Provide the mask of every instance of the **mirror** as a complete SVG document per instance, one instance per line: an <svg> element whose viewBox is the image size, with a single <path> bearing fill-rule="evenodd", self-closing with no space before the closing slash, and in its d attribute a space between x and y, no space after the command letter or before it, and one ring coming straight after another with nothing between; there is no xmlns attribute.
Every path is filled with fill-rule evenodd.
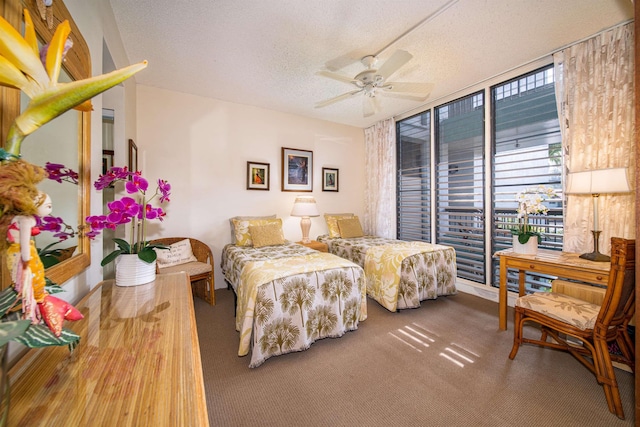
<svg viewBox="0 0 640 427"><path fill-rule="evenodd" d="M54 208L52 215L61 217L68 223L76 228L83 223L83 219L90 213L90 112L82 112L71 110L47 124L26 138L22 146L22 154L27 161L42 166L48 161L55 163L61 163L79 173L79 181L77 186L69 183L43 182L38 187L51 195ZM35 0L5 0L0 10L6 20L16 28L22 28L22 12L25 7L31 14L37 33L41 40L50 40L58 24L67 18L71 26L71 36L74 45L69 51L63 63L65 75L60 77L59 81L91 77L89 49L62 0L55 0L52 5L53 19L52 28L41 18ZM77 246L71 257L47 269L45 275L55 283L61 284L83 271L90 264L89 243L85 236L72 243L64 242L58 245L62 248ZM10 125L19 113L20 106L29 100L17 90L0 87L0 127L3 144ZM0 268L2 275L2 289L8 287L11 282L3 259ZM41 247L47 243L38 241L37 246Z"/></svg>

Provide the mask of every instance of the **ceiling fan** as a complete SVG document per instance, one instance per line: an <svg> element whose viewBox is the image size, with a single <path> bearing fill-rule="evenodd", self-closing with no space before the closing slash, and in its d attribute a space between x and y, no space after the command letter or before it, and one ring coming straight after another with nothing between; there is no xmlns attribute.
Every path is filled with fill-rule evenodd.
<svg viewBox="0 0 640 427"><path fill-rule="evenodd" d="M387 79L414 57L409 52L402 50L396 50L393 55L382 64L379 68L375 68L378 58L374 55L365 56L360 62L367 68L352 78L344 75L325 70L321 70L315 74L354 85L356 89L338 96L316 103L314 108L321 108L362 93L363 96L363 117L368 117L380 111L380 101L378 95L383 95L418 101L425 101L429 95L433 85L428 83L400 82L391 82Z"/></svg>

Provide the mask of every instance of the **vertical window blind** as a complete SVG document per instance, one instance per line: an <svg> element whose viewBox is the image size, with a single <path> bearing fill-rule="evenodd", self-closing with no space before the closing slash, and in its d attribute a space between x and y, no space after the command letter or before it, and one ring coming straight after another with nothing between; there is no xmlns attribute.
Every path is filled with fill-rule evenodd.
<svg viewBox="0 0 640 427"><path fill-rule="evenodd" d="M431 242L431 179L430 175L431 167L431 115L430 110L396 123L397 139L397 238L401 240L411 240Z"/></svg>
<svg viewBox="0 0 640 427"><path fill-rule="evenodd" d="M485 283L486 277L484 257L485 250L484 161L484 93L480 92L435 108L436 190L436 235L437 243L452 246L456 249L458 276L480 283Z"/></svg>

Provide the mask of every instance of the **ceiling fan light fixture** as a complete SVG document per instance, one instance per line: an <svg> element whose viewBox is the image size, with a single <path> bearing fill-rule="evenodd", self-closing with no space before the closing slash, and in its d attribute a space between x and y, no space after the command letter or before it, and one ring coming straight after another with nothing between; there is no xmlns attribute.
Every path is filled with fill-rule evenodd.
<svg viewBox="0 0 640 427"><path fill-rule="evenodd" d="M363 109L364 117L372 116L380 111L380 100L376 89L382 90L381 95L407 99L414 101L422 101L427 98L432 86L431 84L406 82L386 82L394 73L411 59L412 55L408 51L398 50L377 69L373 68L378 58L372 55L366 56L361 59L361 63L367 67L353 78L343 75L324 70L317 73L317 74L355 86L357 90L317 103L315 108L320 108L351 97L363 93Z"/></svg>

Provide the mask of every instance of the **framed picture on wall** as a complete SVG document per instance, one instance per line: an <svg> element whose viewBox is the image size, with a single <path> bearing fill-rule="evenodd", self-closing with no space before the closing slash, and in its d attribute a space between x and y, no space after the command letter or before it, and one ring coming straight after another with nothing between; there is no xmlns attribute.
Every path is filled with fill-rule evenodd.
<svg viewBox="0 0 640 427"><path fill-rule="evenodd" d="M251 162L247 162L247 190L269 190L270 174L270 164L266 163Z"/></svg>
<svg viewBox="0 0 640 427"><path fill-rule="evenodd" d="M313 152L309 151L287 148L282 147L282 191L311 192L313 187L312 183L313 179Z"/></svg>
<svg viewBox="0 0 640 427"><path fill-rule="evenodd" d="M332 168L326 168L322 167L322 191L338 192L339 190L338 184L339 170Z"/></svg>
<svg viewBox="0 0 640 427"><path fill-rule="evenodd" d="M129 138L128 142L129 156L129 161L128 168L129 166L129 171L134 172L138 171L138 153L137 146L133 140Z"/></svg>
<svg viewBox="0 0 640 427"><path fill-rule="evenodd" d="M102 153L102 174L105 175L109 169L113 167L114 151L112 150L103 150Z"/></svg>

